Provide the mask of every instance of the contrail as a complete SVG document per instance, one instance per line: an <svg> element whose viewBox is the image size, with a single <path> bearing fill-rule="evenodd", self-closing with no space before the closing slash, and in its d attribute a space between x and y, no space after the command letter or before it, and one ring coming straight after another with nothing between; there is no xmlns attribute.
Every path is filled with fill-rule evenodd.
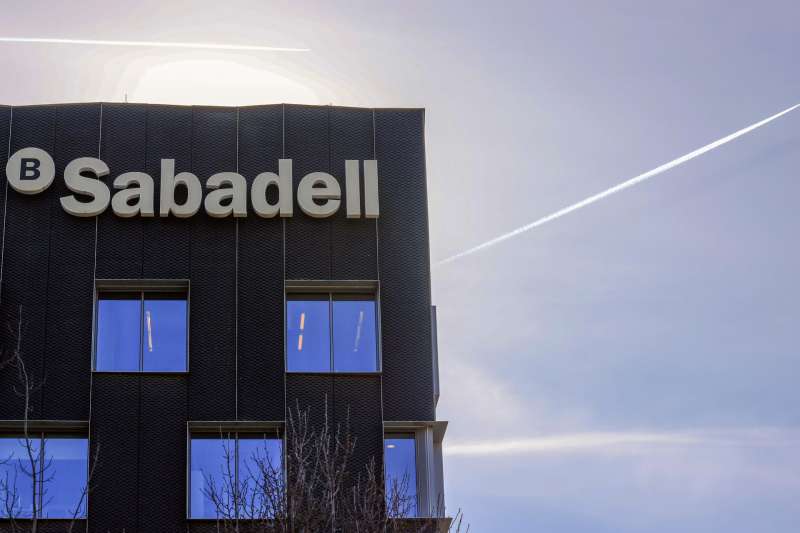
<svg viewBox="0 0 800 533"><path fill-rule="evenodd" d="M283 52L307 52L311 49L305 48L278 47L255 45L244 45L188 42L131 41L111 40L97 40L32 37L28 38L16 37L0 37L0 42L15 43L67 44L80 45L93 45L139 47L154 47L215 50L258 51Z"/></svg>
<svg viewBox="0 0 800 533"><path fill-rule="evenodd" d="M652 178L670 169L687 162L750 132L798 108L800 104L797 104L765 119L737 131L729 135L628 180L528 224L435 263L434 266L441 266L482 250L552 221L572 212L594 203L604 198Z"/></svg>

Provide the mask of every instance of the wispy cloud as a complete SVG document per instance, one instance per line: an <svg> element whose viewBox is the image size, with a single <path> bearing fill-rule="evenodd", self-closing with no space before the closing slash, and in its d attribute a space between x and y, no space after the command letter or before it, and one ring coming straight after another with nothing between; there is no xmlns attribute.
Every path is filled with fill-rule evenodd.
<svg viewBox="0 0 800 533"><path fill-rule="evenodd" d="M196 49L214 50L245 51L290 52L310 52L308 48L281 47L257 45L247 45L212 43L184 42L142 41L110 40L77 39L59 38L28 37L0 37L0 42L13 43L54 44L107 46L130 47L146 47Z"/></svg>
<svg viewBox="0 0 800 533"><path fill-rule="evenodd" d="M800 103L756 123L741 129L733 133L677 158L594 195L523 226L435 263L434 267L444 265L497 244L552 221L570 213L592 204L611 195L638 184L702 155L769 123L798 108Z"/></svg>
<svg viewBox="0 0 800 533"><path fill-rule="evenodd" d="M477 456L589 452L617 452L645 447L670 446L691 446L754 447L791 446L800 448L800 430L790 429L785 430L770 428L751 428L734 430L694 430L674 432L640 432L636 431L575 433L527 438L515 438L456 443L445 443L444 453L449 456Z"/></svg>

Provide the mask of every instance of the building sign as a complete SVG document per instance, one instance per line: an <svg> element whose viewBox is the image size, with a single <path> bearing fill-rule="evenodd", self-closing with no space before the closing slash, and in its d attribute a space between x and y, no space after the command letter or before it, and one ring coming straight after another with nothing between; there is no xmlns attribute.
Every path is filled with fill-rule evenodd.
<svg viewBox="0 0 800 533"><path fill-rule="evenodd" d="M64 169L65 186L75 194L61 197L60 202L65 212L80 217L94 217L104 212L110 205L116 215L122 217L156 217L154 178L143 172L125 172L115 178L112 185L116 192L112 195L107 185L99 179L111 173L109 167L99 158L81 157L70 162ZM197 176L188 172L175 173L174 159L161 159L160 171L159 216L185 218L195 215L202 206L210 217L248 217L248 187L245 178L236 172L220 172L209 177L206 182L207 193L203 199L203 188ZM257 175L249 188L250 203L256 215L265 218L293 216L292 159L279 159L278 173L264 172ZM55 179L55 164L50 154L39 148L29 147L18 150L10 158L6 166L7 183L17 192L29 195L43 193ZM360 161L348 159L345 163L345 206L347 218L377 218L379 214L377 160L363 160L363 178L364 204L362 213ZM342 200L342 192L338 179L325 172L312 172L302 178L297 187L297 204L306 215L316 218L330 217L339 210ZM271 187L277 191L277 200L270 202L266 196ZM180 202L176 198L176 191L182 190Z"/></svg>

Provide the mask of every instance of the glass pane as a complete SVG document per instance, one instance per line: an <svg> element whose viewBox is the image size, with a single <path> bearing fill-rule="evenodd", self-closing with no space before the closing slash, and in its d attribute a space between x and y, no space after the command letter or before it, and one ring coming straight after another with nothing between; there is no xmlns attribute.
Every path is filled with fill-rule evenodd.
<svg viewBox="0 0 800 533"><path fill-rule="evenodd" d="M287 333L286 337L287 365L287 370L291 372L330 372L329 304L327 300L320 301L306 300L288 300L287 305Z"/></svg>
<svg viewBox="0 0 800 533"><path fill-rule="evenodd" d="M242 499L244 503L240 513L240 517L254 519L274 516L276 509L269 508L278 501L281 494L281 485L283 481L282 458L282 440L272 437L267 439L264 435L254 436L240 434L239 441L239 485L242 491Z"/></svg>
<svg viewBox="0 0 800 533"><path fill-rule="evenodd" d="M96 354L96 370L103 371L139 371L139 340L141 303L139 299L99 299L98 304Z"/></svg>
<svg viewBox="0 0 800 533"><path fill-rule="evenodd" d="M385 438L385 479L388 511L391 515L396 517L417 516L416 450L415 439L413 435L389 436Z"/></svg>
<svg viewBox="0 0 800 533"><path fill-rule="evenodd" d="M32 479L30 475L31 469L31 464L25 445L25 441L15 437L2 437L0 441L0 477L2 486L7 487L6 491L0 488L0 503L8 501L12 509L10 514L6 505L0 506L0 517L32 518L33 507L32 503L34 497ZM35 457L37 471L41 468L39 458L39 449L40 441L37 437L31 441L32 453Z"/></svg>
<svg viewBox="0 0 800 533"><path fill-rule="evenodd" d="M157 372L186 371L186 351L187 335L186 328L187 308L185 299L150 299L146 297L144 303L144 312L142 332L143 360L143 371Z"/></svg>
<svg viewBox="0 0 800 533"><path fill-rule="evenodd" d="M222 516L228 514L234 516L233 502L230 485L235 475L235 443L234 439L208 438L191 438L190 476L190 517L195 518L216 518L218 510ZM219 504L219 510L211 497L215 495ZM229 452L230 461L226 461L226 451Z"/></svg>
<svg viewBox="0 0 800 533"><path fill-rule="evenodd" d="M333 306L334 369L338 372L373 372L377 370L376 338L375 304L374 300L334 300Z"/></svg>
<svg viewBox="0 0 800 533"><path fill-rule="evenodd" d="M43 509L42 516L46 518L72 518L76 510L80 506L75 516L82 518L86 516L86 498L84 494L88 471L88 440L84 438L76 438L47 436L44 444L45 472L43 487Z"/></svg>

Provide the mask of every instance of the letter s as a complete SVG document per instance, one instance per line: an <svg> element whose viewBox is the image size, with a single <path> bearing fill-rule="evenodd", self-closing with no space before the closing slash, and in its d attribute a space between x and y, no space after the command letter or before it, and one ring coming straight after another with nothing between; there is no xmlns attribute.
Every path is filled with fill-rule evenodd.
<svg viewBox="0 0 800 533"><path fill-rule="evenodd" d="M85 172L93 172L97 178L105 176L109 173L109 167L102 161L96 158L84 157L73 160L67 165L64 172L64 178L67 188L73 192L93 197L91 201L81 202L73 195L61 197L60 201L64 210L70 214L80 217L95 217L105 211L109 204L110 198L110 190L101 180L81 175Z"/></svg>

